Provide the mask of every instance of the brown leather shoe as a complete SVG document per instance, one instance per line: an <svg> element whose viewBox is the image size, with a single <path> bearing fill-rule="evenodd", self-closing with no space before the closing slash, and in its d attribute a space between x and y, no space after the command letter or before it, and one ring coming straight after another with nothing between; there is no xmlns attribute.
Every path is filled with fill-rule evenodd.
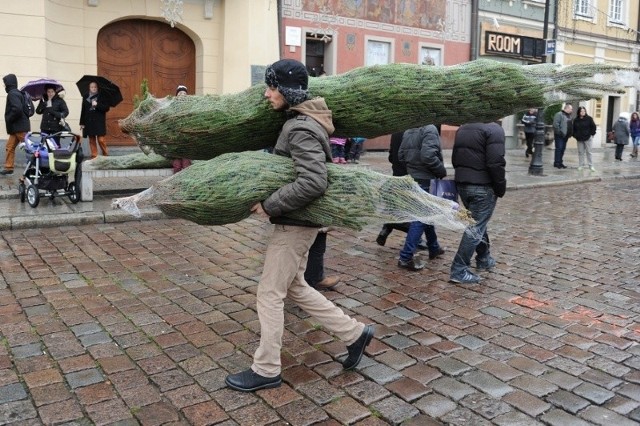
<svg viewBox="0 0 640 426"><path fill-rule="evenodd" d="M324 279L312 286L313 287L318 290L330 290L337 286L338 285L340 281L340 277L338 276L328 276L330 277L325 277Z"/></svg>

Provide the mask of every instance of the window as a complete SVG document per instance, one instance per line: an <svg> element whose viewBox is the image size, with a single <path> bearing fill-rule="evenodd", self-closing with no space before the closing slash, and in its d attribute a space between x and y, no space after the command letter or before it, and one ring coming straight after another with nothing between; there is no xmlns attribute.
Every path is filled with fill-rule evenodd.
<svg viewBox="0 0 640 426"><path fill-rule="evenodd" d="M592 14L590 4L590 0L575 0L575 14L577 15L586 16L590 17Z"/></svg>
<svg viewBox="0 0 640 426"><path fill-rule="evenodd" d="M391 43L381 41L369 40L367 41L366 64L367 66L372 65L380 65L389 64L391 61Z"/></svg>
<svg viewBox="0 0 640 426"><path fill-rule="evenodd" d="M609 11L609 18L610 22L619 23L623 23L623 6L624 0L610 0Z"/></svg>
<svg viewBox="0 0 640 426"><path fill-rule="evenodd" d="M441 49L437 48L429 47L421 47L420 62L423 65L434 65L438 66L442 65L442 54Z"/></svg>

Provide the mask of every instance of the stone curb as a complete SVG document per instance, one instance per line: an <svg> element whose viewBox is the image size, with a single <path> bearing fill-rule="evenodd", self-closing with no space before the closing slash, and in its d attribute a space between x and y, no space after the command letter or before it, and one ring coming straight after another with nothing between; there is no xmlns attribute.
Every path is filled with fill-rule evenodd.
<svg viewBox="0 0 640 426"><path fill-rule="evenodd" d="M141 209L141 217L137 218L126 212L118 210L99 212L91 212L60 214L47 214L35 216L25 216L9 218L0 218L0 231L11 230L56 227L74 226L94 224L121 223L131 221L140 221L166 219L170 218L156 208Z"/></svg>

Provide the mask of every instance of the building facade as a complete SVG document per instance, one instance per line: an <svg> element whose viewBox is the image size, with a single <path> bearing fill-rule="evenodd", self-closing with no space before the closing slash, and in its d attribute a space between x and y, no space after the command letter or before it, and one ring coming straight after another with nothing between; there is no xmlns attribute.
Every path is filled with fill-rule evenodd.
<svg viewBox="0 0 640 426"><path fill-rule="evenodd" d="M556 61L561 64L594 63L619 64L626 66L638 66L640 46L638 35L640 16L640 3L636 0L558 0L557 56ZM589 100L581 101L598 126L598 133L593 139L594 146L605 146L606 134L621 112L638 111L638 90L630 87L624 95L612 94L600 100Z"/></svg>
<svg viewBox="0 0 640 426"><path fill-rule="evenodd" d="M192 94L218 94L235 92L248 88L252 81L252 71L279 58L278 35L278 5L276 0L184 0L178 9L181 13L174 27L163 17L163 9L171 8L175 2L167 0L30 0L20 1L0 0L0 41L3 46L0 59L3 74L16 73L19 85L44 77L58 79L66 89L64 95L70 110L69 123L77 131L82 96L74 83L84 75L103 75L120 86L124 101L108 113L108 143L115 145L129 145L135 142L120 131L117 121L129 115L133 108L134 96L139 95L142 81L146 78L151 93L158 97L173 95L178 84L186 84ZM39 129L39 116L33 116L32 129ZM0 138L6 138L6 129L2 126ZM6 95L3 91L0 101L4 106Z"/></svg>
<svg viewBox="0 0 640 426"><path fill-rule="evenodd" d="M407 63L431 65L452 65L469 61L471 41L471 0L281 0L281 57L299 60L306 64L311 75L320 75L323 71L330 75L339 74L361 66L392 63ZM389 141L389 135L367 141L367 149L387 149ZM443 125L443 138L446 145L452 137L450 129Z"/></svg>

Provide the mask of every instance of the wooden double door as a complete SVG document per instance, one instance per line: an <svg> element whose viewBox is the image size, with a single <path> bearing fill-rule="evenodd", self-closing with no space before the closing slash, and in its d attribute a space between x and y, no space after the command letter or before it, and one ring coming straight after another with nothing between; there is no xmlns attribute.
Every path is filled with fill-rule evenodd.
<svg viewBox="0 0 640 426"><path fill-rule="evenodd" d="M126 20L110 24L100 30L97 41L98 73L114 82L120 87L124 100L107 114L107 140L110 145L135 145L134 140L119 129L118 120L126 117L134 110L134 96L141 97L141 85L144 79L148 80L149 91L157 98L175 94L176 87L181 84L188 86L190 94L194 94L195 84L195 46L192 40L182 31L163 22L143 20Z"/></svg>

